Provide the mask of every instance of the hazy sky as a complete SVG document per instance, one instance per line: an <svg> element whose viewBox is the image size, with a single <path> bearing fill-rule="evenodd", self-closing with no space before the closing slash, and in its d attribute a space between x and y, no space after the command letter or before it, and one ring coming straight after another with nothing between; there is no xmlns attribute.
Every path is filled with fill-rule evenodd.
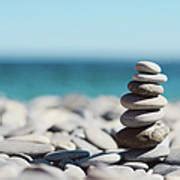
<svg viewBox="0 0 180 180"><path fill-rule="evenodd" d="M151 58L154 57L171 57L173 58L180 57L180 0L153 0L149 1L141 0L28 0L5 0L0 2L0 55L43 55L66 56L125 56L123 57L139 56Z"/></svg>

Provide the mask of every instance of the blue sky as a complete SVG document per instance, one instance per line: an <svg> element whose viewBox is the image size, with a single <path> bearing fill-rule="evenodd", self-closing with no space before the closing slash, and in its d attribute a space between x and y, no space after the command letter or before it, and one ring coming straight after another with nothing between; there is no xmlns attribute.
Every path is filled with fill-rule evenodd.
<svg viewBox="0 0 180 180"><path fill-rule="evenodd" d="M135 57L143 57L152 58L156 57L161 58L176 58L180 57L180 9L180 0L167 1L163 0L153 0L149 1L141 0L74 0L32 0L28 1L22 0L6 0L0 2L0 55L25 56L31 55L36 56L40 55L45 56L100 56L104 57L108 56Z"/></svg>

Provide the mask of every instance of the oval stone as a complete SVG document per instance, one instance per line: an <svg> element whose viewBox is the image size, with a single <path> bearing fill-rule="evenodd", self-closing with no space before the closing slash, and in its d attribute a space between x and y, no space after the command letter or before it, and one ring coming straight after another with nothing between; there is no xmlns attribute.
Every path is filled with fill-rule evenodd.
<svg viewBox="0 0 180 180"><path fill-rule="evenodd" d="M133 80L140 82L146 82L159 83L163 83L167 81L168 79L166 75L164 74L150 75L152 74L137 74L133 76Z"/></svg>
<svg viewBox="0 0 180 180"><path fill-rule="evenodd" d="M54 147L48 144L41 144L32 142L28 142L13 140L5 140L0 142L0 152L8 154L16 154L23 153L31 155L36 155L45 154L54 150Z"/></svg>
<svg viewBox="0 0 180 180"><path fill-rule="evenodd" d="M108 149L117 149L117 145L115 141L110 135L99 128L93 127L93 126L91 127L87 127L85 128L85 132L87 140L96 146L101 149L107 150Z"/></svg>
<svg viewBox="0 0 180 180"><path fill-rule="evenodd" d="M157 74L161 72L161 67L157 64L151 61L139 61L136 65L136 67L135 67L137 71L146 73Z"/></svg>
<svg viewBox="0 0 180 180"><path fill-rule="evenodd" d="M148 109L151 110L155 109L159 109L165 106L166 104L167 106L167 99L164 97L160 95L156 97L147 98L136 95L132 93L128 93L130 94L127 94L123 96L122 96L121 100L121 104L126 108L132 110L144 110Z"/></svg>
<svg viewBox="0 0 180 180"><path fill-rule="evenodd" d="M169 128L162 123L161 122L157 122L152 126L143 127L139 128L125 128L117 133L116 135L116 139L119 146L119 147L124 148L130 148L139 149L150 148L154 147L164 140L166 136L167 136L169 132Z"/></svg>
<svg viewBox="0 0 180 180"><path fill-rule="evenodd" d="M91 155L89 153L88 151L80 150L74 150L70 151L66 150L61 150L63 151L57 151L50 153L48 153L45 157L46 160L51 161L72 160L87 158Z"/></svg>
<svg viewBox="0 0 180 180"><path fill-rule="evenodd" d="M164 110L162 109L158 110L128 110L121 116L120 120L121 122L124 126L133 128L146 126L154 123L162 119L164 115Z"/></svg>
<svg viewBox="0 0 180 180"><path fill-rule="evenodd" d="M164 93L164 89L163 86L156 84L151 83L139 82L135 81L131 81L128 85L128 88L132 93L146 97L157 96L160 94Z"/></svg>

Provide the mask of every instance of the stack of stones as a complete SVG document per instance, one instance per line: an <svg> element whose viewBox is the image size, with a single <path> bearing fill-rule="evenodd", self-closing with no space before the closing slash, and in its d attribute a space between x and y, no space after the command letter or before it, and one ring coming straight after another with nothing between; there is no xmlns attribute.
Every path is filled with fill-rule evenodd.
<svg viewBox="0 0 180 180"><path fill-rule="evenodd" d="M163 107L165 107L167 103L167 99L161 95L164 91L164 88L160 84L167 81L167 76L161 73L161 67L155 63L148 61L139 61L136 65L137 74L133 76L133 80L128 85L128 89L132 92L124 95L121 99L121 103L124 107L128 109L121 117L121 123L126 127L122 130L117 133L116 137L119 147L127 148L140 149L152 148L156 146L163 141L168 134L169 130L167 126L162 123L162 119L164 115L164 111Z"/></svg>

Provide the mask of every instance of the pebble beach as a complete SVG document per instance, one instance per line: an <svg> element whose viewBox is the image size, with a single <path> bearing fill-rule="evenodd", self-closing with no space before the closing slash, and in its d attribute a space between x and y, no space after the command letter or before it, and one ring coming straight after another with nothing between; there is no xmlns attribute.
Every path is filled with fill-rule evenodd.
<svg viewBox="0 0 180 180"><path fill-rule="evenodd" d="M156 83L164 83L168 78L164 75L157 75L161 72L156 66L152 68L147 77L141 75L142 65L138 71L141 73L133 76L133 81L129 83L128 87L132 94L127 94L122 97L120 102L120 97L103 95L93 98L88 97L80 94L71 94L64 96L43 96L35 98L25 102L15 100L5 97L0 97L0 179L5 180L73 180L104 180L108 179L145 180L172 180L179 179L180 175L180 146L179 133L180 123L179 119L180 115L180 102L167 102L166 98L161 95L164 91L163 87ZM140 99L138 94L143 95L144 99Z"/></svg>

